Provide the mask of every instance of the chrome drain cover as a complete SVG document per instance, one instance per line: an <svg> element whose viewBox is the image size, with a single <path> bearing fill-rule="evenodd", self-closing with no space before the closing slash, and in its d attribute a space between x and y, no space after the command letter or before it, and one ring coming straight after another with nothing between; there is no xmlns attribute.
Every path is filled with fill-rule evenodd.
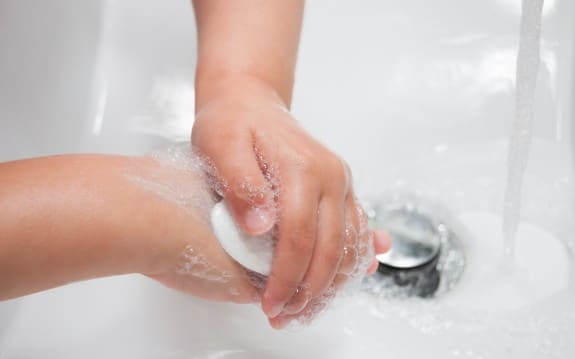
<svg viewBox="0 0 575 359"><path fill-rule="evenodd" d="M426 298L440 295L448 291L457 283L463 272L465 265L465 257L460 239L461 227L450 217L443 206L418 196L406 194L382 195L377 200L367 202L366 207L371 227L388 231L392 238L392 248L387 253L376 256L379 262L378 272L364 281L364 289L387 297L422 297Z"/></svg>
<svg viewBox="0 0 575 359"><path fill-rule="evenodd" d="M375 218L373 226L377 228L386 230L393 238L392 247L388 252L377 256L378 261L383 265L391 268L404 269L414 268L422 266L432 261L439 255L441 244L440 233L429 218L413 209L399 207L394 209L387 209L379 212Z"/></svg>

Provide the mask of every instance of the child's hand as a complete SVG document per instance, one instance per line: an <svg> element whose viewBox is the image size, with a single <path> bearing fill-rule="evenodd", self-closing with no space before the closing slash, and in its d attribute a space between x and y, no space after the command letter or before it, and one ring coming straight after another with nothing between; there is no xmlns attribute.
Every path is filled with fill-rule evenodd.
<svg viewBox="0 0 575 359"><path fill-rule="evenodd" d="M9 299L85 279L130 273L143 273L184 292L208 299L242 303L258 301L257 288L247 271L226 255L212 233L208 215L214 201L203 172L193 155L178 155L161 162L150 158L101 155L64 155L0 163L0 267L0 300Z"/></svg>
<svg viewBox="0 0 575 359"><path fill-rule="evenodd" d="M257 286L261 280L248 272L225 252L214 235L209 218L215 199L206 174L203 162L187 148L181 148L167 154L158 156L159 160L147 158L134 158L130 167L125 171L131 189L138 193L138 199L131 202L153 208L153 212L139 210L146 227L135 227L142 232L139 237L148 237L147 266L143 273L169 287L188 294L210 300L239 303L259 303L261 286Z"/></svg>
<svg viewBox="0 0 575 359"><path fill-rule="evenodd" d="M245 232L253 235L264 233L276 225L278 241L271 274L262 299L263 310L270 319L286 313L292 315L305 311L306 306L312 304L359 269L365 272L373 260L372 236L367 229L365 217L353 194L351 174L345 162L314 139L301 128L272 89L264 84L253 80L223 82L198 108L191 141L215 166L223 186L223 194L237 222Z"/></svg>

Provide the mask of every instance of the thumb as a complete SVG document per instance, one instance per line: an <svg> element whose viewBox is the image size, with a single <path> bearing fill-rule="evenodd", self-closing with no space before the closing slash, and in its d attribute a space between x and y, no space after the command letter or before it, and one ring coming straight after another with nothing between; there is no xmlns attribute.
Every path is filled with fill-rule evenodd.
<svg viewBox="0 0 575 359"><path fill-rule="evenodd" d="M228 147L225 152L213 159L224 186L223 191L225 201L236 222L244 232L250 235L260 235L270 230L275 225L275 213L273 205L274 198L271 185L266 179L258 162L258 157L253 149L251 141L236 142L232 148Z"/></svg>

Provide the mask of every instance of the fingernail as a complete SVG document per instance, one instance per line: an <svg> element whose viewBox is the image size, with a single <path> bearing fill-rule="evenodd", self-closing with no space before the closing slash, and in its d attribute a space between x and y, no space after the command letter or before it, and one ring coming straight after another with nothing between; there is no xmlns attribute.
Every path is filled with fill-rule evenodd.
<svg viewBox="0 0 575 359"><path fill-rule="evenodd" d="M269 318L274 318L281 314L284 310L285 305L282 303L275 303L270 309L267 313L267 314Z"/></svg>
<svg viewBox="0 0 575 359"><path fill-rule="evenodd" d="M292 320L286 317L277 317L270 320L270 323L274 329L284 329L291 321Z"/></svg>
<svg viewBox="0 0 575 359"><path fill-rule="evenodd" d="M249 209L245 215L245 224L248 230L253 234L260 234L264 233L270 229L273 224L271 217L266 211L260 208L255 207Z"/></svg>

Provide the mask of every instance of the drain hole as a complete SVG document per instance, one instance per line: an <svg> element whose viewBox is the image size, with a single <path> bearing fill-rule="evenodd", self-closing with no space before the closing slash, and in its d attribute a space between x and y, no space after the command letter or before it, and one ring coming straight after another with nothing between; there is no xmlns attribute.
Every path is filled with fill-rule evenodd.
<svg viewBox="0 0 575 359"><path fill-rule="evenodd" d="M447 292L457 283L465 267L465 259L462 246L455 230L455 222L449 218L443 207L428 200L410 195L398 195L382 196L376 201L369 202L367 206L371 228L386 229L392 237L393 242L391 250L377 257L379 264L377 273L364 281L364 289L386 297L413 297L430 298Z"/></svg>

